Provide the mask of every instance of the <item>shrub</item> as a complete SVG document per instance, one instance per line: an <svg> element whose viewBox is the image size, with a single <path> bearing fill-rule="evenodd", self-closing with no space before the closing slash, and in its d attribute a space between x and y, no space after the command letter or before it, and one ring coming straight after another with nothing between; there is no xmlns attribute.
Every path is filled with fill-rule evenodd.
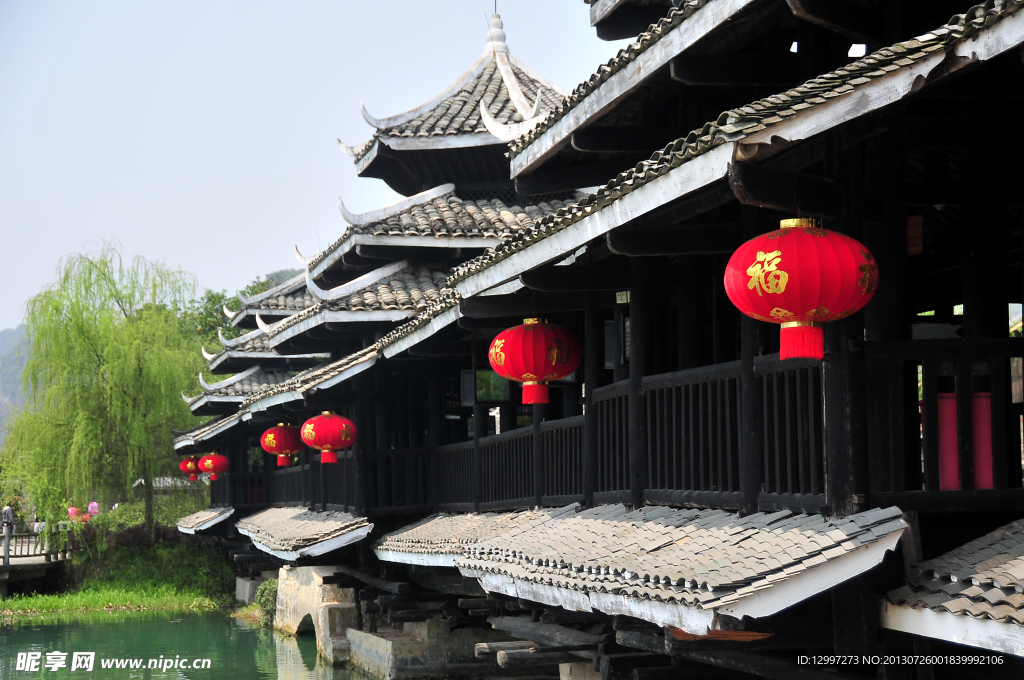
<svg viewBox="0 0 1024 680"><path fill-rule="evenodd" d="M258 585L254 600L255 604L261 609L268 618L272 618L276 609L278 583L278 579L270 579Z"/></svg>

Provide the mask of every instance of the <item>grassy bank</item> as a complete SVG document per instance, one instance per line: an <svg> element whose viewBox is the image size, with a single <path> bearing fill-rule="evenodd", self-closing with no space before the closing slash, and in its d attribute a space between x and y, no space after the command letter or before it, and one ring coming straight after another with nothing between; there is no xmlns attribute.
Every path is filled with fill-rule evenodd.
<svg viewBox="0 0 1024 680"><path fill-rule="evenodd" d="M215 552L210 541L182 534L168 524L186 513L187 507L171 509L161 515L154 541L148 537L138 519L138 508L128 505L97 517L95 521L81 528L75 539L78 550L67 565L60 593L16 595L0 603L0 616L7 618L43 617L81 612L144 610L207 610L230 604L233 593L234 578L223 557Z"/></svg>

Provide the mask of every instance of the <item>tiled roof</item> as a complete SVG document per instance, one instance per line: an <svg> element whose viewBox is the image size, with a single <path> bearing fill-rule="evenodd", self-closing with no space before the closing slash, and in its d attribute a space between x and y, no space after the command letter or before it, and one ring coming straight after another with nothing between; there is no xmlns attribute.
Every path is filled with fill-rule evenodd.
<svg viewBox="0 0 1024 680"><path fill-rule="evenodd" d="M506 513L475 513L455 515L441 513L404 527L383 537L375 549L390 552L426 554L463 554L468 546L511 532L514 534L531 528L538 523L543 523L553 518L575 513L578 505L574 504L561 509L528 510Z"/></svg>
<svg viewBox="0 0 1024 680"><path fill-rule="evenodd" d="M499 574L518 580L579 591L618 594L635 598L687 605L707 609L727 605L906 528L898 508L873 510L830 521L819 515L794 515L786 511L770 514L758 513L742 517L724 510L676 509L651 505L630 513L621 505L597 507L575 515L533 525L525 530L467 546L466 556L456 561L460 569Z"/></svg>
<svg viewBox="0 0 1024 680"><path fill-rule="evenodd" d="M445 238L494 238L505 239L520 231L533 228L538 221L553 214L569 203L556 200L544 201L528 206L507 205L499 199L485 200L461 199L452 192L398 212L383 220L364 225L348 227L340 238L310 260L308 264L311 271L333 253L342 248L356 236L401 236Z"/></svg>
<svg viewBox="0 0 1024 680"><path fill-rule="evenodd" d="M176 450L182 448L195 445L235 426L243 420L243 416L248 415L244 409L240 410L228 416L217 418L189 431L177 435L173 440L173 445Z"/></svg>
<svg viewBox="0 0 1024 680"><path fill-rule="evenodd" d="M447 283L451 285L609 206L625 195L725 143L740 141L753 134L770 128L829 101L855 92L865 85L892 72L911 66L959 40L970 36L1017 11L1024 0L1006 0L997 5L991 0L987 4L975 6L964 15L956 15L944 26L913 39L895 44L787 91L723 113L715 120L671 143L648 159L617 175L598 191L538 222L535 228L522 230L484 254L456 267ZM510 145L514 152L522 148L522 138Z"/></svg>
<svg viewBox="0 0 1024 680"><path fill-rule="evenodd" d="M245 398L257 392L282 383L286 381L293 375L289 372L258 369L254 371L246 371L242 374L217 383L211 384L212 389L208 389L191 399L188 404L194 404L204 397L222 400L229 399L234 399L240 402Z"/></svg>
<svg viewBox="0 0 1024 680"><path fill-rule="evenodd" d="M955 614L1024 625L1024 519L1009 524L936 558L917 565L915 574L907 579L907 584L887 594L893 604Z"/></svg>
<svg viewBox="0 0 1024 680"><path fill-rule="evenodd" d="M302 392L311 389L350 368L364 361L375 358L378 354L376 345L372 345L342 359L304 371L286 380L264 388L247 396L242 403L244 407L266 398L291 391Z"/></svg>
<svg viewBox="0 0 1024 680"><path fill-rule="evenodd" d="M432 301L440 300L440 291L446 278L446 273L422 267L410 266L365 287L339 300L317 302L308 308L270 326L267 330L268 337L272 337L301 322L326 312L350 311L355 312L378 311L410 311L426 309Z"/></svg>
<svg viewBox="0 0 1024 680"><path fill-rule="evenodd" d="M293 313L304 309L313 304L316 300L308 291L305 284L305 273L295 276L253 297L244 299L241 307L232 318L239 319L247 315L264 314L280 315Z"/></svg>
<svg viewBox="0 0 1024 680"><path fill-rule="evenodd" d="M510 155L514 157L570 111L575 108L603 83L672 31L681 25L697 11L714 0L682 0L679 7L669 8L666 17L651 25L646 32L640 34L635 41L619 51L617 55L604 64L589 78L578 86L567 96L556 104L547 116L525 134L509 143Z"/></svg>
<svg viewBox="0 0 1024 680"><path fill-rule="evenodd" d="M208 508L186 516L178 520L177 526L182 529L195 530L200 527L207 526L220 521L229 516L234 512L233 508L226 507L224 508Z"/></svg>
<svg viewBox="0 0 1024 680"><path fill-rule="evenodd" d="M493 16L485 53L470 70L436 99L418 108L419 113L411 118L396 115L398 122L382 127L375 131L373 140L352 151L357 163L370 151L377 140L387 141L401 139L443 139L454 136L477 135L481 137L480 144L496 144L501 143L489 133L481 118L480 107L482 101L497 122L504 124L522 122L523 117L514 105L498 65L496 53L506 55L512 72L523 94L532 106L540 95L540 113L550 111L563 95L561 89L532 71L508 53L500 18Z"/></svg>
<svg viewBox="0 0 1024 680"><path fill-rule="evenodd" d="M296 551L343 535L364 527L373 526L363 517L358 517L345 512L312 512L300 507L285 507L281 508L270 508L250 516L236 523L236 528L261 546L274 551Z"/></svg>

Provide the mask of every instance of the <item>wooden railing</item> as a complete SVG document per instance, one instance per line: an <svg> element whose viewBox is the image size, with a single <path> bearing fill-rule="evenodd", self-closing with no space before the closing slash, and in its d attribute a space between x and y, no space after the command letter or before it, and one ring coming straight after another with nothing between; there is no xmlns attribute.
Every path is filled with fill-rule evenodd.
<svg viewBox="0 0 1024 680"><path fill-rule="evenodd" d="M647 377L642 384L647 402L648 446L647 454L649 477L645 498L653 502L708 504L729 508L739 508L742 501L739 484L740 460L740 362L736 362Z"/></svg>
<svg viewBox="0 0 1024 680"><path fill-rule="evenodd" d="M530 506L534 498L534 457L533 434L531 428L521 428L480 439L481 489L480 505L482 509L497 509L502 507Z"/></svg>
<svg viewBox="0 0 1024 680"><path fill-rule="evenodd" d="M628 399L629 388L628 379L608 386L594 389L593 402L597 412L598 429L596 459L595 464L597 469L595 493L595 502L616 502L628 499L630 485Z"/></svg>
<svg viewBox="0 0 1024 680"><path fill-rule="evenodd" d="M433 462L436 468L432 476L436 483L436 492L435 501L439 509L447 511L472 511L476 504L477 470L474 459L475 455L474 441L469 441L438 447L433 457Z"/></svg>
<svg viewBox="0 0 1024 680"><path fill-rule="evenodd" d="M949 510L1017 509L1024 500L1021 488L1021 405L1012 403L1010 384L1010 358L1024 356L1024 338L965 340L960 339L874 342L865 343L868 392L874 396L867 403L868 425L868 485L871 504L897 504L902 508L912 510L933 506L937 501Z"/></svg>
<svg viewBox="0 0 1024 680"><path fill-rule="evenodd" d="M584 415L541 423L541 433L543 444L542 474L543 478L543 504L550 506L560 505L582 501L585 497L586 466L584 440Z"/></svg>
<svg viewBox="0 0 1024 680"><path fill-rule="evenodd" d="M393 449L367 452L360 461L364 467L365 475L364 489L366 496L363 502L370 515L389 515L431 510L428 501L429 453L427 449Z"/></svg>
<svg viewBox="0 0 1024 680"><path fill-rule="evenodd" d="M22 532L2 533L2 550L0 554L2 566L9 566L11 559L20 558L43 557L45 562L49 562L54 558L58 559L63 555L66 559L70 546L68 531L64 529L39 532Z"/></svg>

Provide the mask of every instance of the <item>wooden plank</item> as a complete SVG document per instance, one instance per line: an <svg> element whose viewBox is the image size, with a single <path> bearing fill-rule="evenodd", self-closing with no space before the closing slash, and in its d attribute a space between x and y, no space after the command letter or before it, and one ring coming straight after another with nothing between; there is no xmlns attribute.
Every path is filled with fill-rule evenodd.
<svg viewBox="0 0 1024 680"><path fill-rule="evenodd" d="M840 217L842 211L839 184L833 180L794 172L772 169L750 163L733 163L728 174L729 184L741 204L790 213L799 213L813 217L830 218Z"/></svg>
<svg viewBox="0 0 1024 680"><path fill-rule="evenodd" d="M640 127L604 127L595 125L576 131L571 135L570 144L574 150L585 153L627 152L648 154L654 149L662 148L678 136L678 128Z"/></svg>
<svg viewBox="0 0 1024 680"><path fill-rule="evenodd" d="M353 568L342 566L335 566L335 572L358 580L379 589L396 594L407 594L412 592L412 586L407 583L390 581L375 577Z"/></svg>
<svg viewBox="0 0 1024 680"><path fill-rule="evenodd" d="M786 88L800 82L800 59L797 53L785 52L770 54L701 54L685 53L674 58L670 64L670 76L672 80L691 86L714 86L723 87L768 86Z"/></svg>
<svg viewBox="0 0 1024 680"><path fill-rule="evenodd" d="M574 264L570 266L547 266L530 271L523 272L520 276L520 280L528 288L544 292L615 291L628 290L631 284L628 270L603 264L583 265Z"/></svg>
<svg viewBox="0 0 1024 680"><path fill-rule="evenodd" d="M532 647L527 649L513 650L502 650L497 652L496 659L499 666L506 669L517 668L524 668L571 663L580 661L581 657L573 653L558 650L550 651L542 647Z"/></svg>
<svg viewBox="0 0 1024 680"><path fill-rule="evenodd" d="M737 224L727 223L721 224L681 225L674 229L620 228L606 234L606 242L613 253L633 257L654 257L731 253L743 242L742 233Z"/></svg>
<svg viewBox="0 0 1024 680"><path fill-rule="evenodd" d="M632 503L636 508L643 505L644 490L647 486L647 426L646 401L643 397L642 381L649 371L650 366L651 346L650 330L652 325L653 285L650 268L639 260L633 259L630 263L633 286L630 290L629 314L630 318L629 333L630 337L629 354L629 440L630 486L632 493Z"/></svg>
<svg viewBox="0 0 1024 680"><path fill-rule="evenodd" d="M862 43L880 44L882 40L878 30L878 24L871 15L845 3L837 3L826 0L786 0L794 15L804 20Z"/></svg>
<svg viewBox="0 0 1024 680"><path fill-rule="evenodd" d="M477 658L490 659L495 657L499 652L504 651L529 649L535 647L536 643L528 641L513 641L510 642L475 643L474 647L474 656Z"/></svg>
<svg viewBox="0 0 1024 680"><path fill-rule="evenodd" d="M1019 511L1024 505L1024 489L1018 488L987 490L913 491L878 493L872 495L872 505L879 507L896 506L905 511L962 512Z"/></svg>
<svg viewBox="0 0 1024 680"><path fill-rule="evenodd" d="M488 618L488 622L494 628L505 632L517 638L528 640L544 645L558 646L565 645L595 645L608 640L612 638L612 634L598 634L588 633L559 625L534 622L527 617L496 616Z"/></svg>

